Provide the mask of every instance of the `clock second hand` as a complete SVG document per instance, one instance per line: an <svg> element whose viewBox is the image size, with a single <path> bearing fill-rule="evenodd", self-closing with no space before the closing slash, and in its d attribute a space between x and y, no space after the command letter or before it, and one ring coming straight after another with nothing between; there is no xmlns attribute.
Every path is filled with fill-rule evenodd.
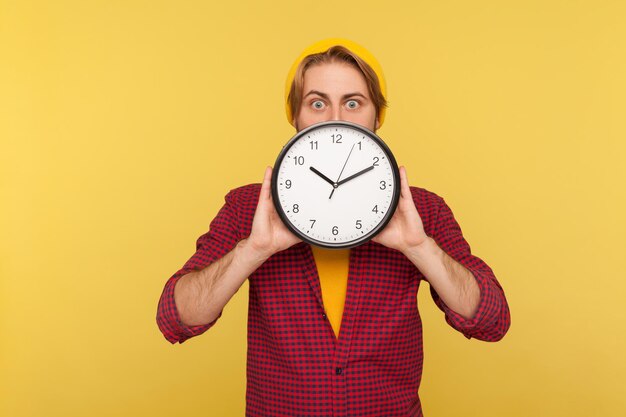
<svg viewBox="0 0 626 417"><path fill-rule="evenodd" d="M339 181L344 170L350 157L356 143L354 143L344 164L337 180L336 183L339 183ZM329 198L330 200L334 192L337 187L333 187L333 189L330 194Z"/></svg>

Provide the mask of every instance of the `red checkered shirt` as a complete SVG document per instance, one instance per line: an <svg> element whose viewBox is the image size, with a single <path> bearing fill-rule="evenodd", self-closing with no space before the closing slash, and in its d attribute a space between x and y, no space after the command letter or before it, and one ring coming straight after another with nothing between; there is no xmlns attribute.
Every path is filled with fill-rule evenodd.
<svg viewBox="0 0 626 417"><path fill-rule="evenodd" d="M315 261L310 246L302 242L273 255L248 277L249 289L246 416L423 416L418 391L421 381L423 354L421 321L417 306L417 293L424 276L402 253L370 241L350 250L348 284L340 333L337 338L325 313ZM495 342L504 336L510 325L510 313L504 293L490 267L472 253L450 209L442 198L422 188L409 187L426 232L444 251L474 274L481 291L479 307L473 319L466 319L449 308L431 287L430 292L437 306L444 312L447 323L468 338ZM203 333L217 322L223 310L213 322L196 326L186 326L181 322L174 300L174 286L179 278L192 271L202 269L231 251L238 241L249 236L260 190L260 184L252 184L231 190L225 197L225 203L211 223L208 232L197 238L196 253L166 283L158 305L157 324L167 340L172 343L181 342Z"/></svg>

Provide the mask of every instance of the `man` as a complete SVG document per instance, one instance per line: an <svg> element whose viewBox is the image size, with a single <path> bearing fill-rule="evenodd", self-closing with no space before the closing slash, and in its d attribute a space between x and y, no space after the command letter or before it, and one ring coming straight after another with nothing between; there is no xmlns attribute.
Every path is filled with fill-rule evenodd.
<svg viewBox="0 0 626 417"><path fill-rule="evenodd" d="M248 278L249 298L246 416L422 416L418 393L422 368L422 328L417 306L417 290L422 279L429 282L434 303L445 313L447 323L467 337L488 341L499 341L510 327L510 315L504 292L488 265L472 254L450 209L442 198L420 187L409 187L405 168L401 167L401 198L390 223L371 241L350 250L336 251L309 246L290 232L281 221L274 208L270 190L271 169L267 167L262 185L252 184L230 191L208 232L198 239L196 253L166 284L158 306L157 324L169 342L181 342L205 332L218 321L226 304ZM347 40L330 39L309 47L295 62L286 80L286 106L288 119L298 131L320 121L343 120L354 122L375 131L384 121L386 103L384 78L377 62L365 49Z"/></svg>

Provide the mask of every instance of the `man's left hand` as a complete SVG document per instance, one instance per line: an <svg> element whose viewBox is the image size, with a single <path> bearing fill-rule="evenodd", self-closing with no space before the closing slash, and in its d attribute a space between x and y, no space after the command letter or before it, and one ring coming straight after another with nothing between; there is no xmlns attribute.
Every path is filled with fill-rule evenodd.
<svg viewBox="0 0 626 417"><path fill-rule="evenodd" d="M400 251L404 253L407 249L418 247L429 239L424 230L422 221L411 195L405 168L402 165L399 169L401 182L401 193L397 208L391 219L384 229L371 240L375 242Z"/></svg>

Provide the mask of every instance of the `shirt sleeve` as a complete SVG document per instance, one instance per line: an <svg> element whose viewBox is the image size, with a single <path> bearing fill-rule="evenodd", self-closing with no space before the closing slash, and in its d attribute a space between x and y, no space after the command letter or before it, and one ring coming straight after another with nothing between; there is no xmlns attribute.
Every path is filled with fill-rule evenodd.
<svg viewBox="0 0 626 417"><path fill-rule="evenodd" d="M471 253L471 248L464 238L460 227L447 204L442 198L439 210L433 238L442 250L472 273L480 288L480 300L477 311L472 319L465 318L448 307L439 296L431 285L430 289L432 298L438 307L444 312L447 323L468 338L474 338L485 341L497 341L503 338L510 326L510 312L505 295L491 268L481 259Z"/></svg>
<svg viewBox="0 0 626 417"><path fill-rule="evenodd" d="M190 338L201 334L213 326L222 315L223 309L214 321L203 325L187 326L181 321L174 297L174 289L177 282L181 277L190 272L203 269L225 255L232 250L240 239L237 226L237 213L235 209L235 196L233 190L225 196L225 203L210 224L209 231L198 238L196 242L196 252L184 265L181 269L168 279L166 283L158 304L156 320L160 330L168 341L173 344L177 342L181 343Z"/></svg>

